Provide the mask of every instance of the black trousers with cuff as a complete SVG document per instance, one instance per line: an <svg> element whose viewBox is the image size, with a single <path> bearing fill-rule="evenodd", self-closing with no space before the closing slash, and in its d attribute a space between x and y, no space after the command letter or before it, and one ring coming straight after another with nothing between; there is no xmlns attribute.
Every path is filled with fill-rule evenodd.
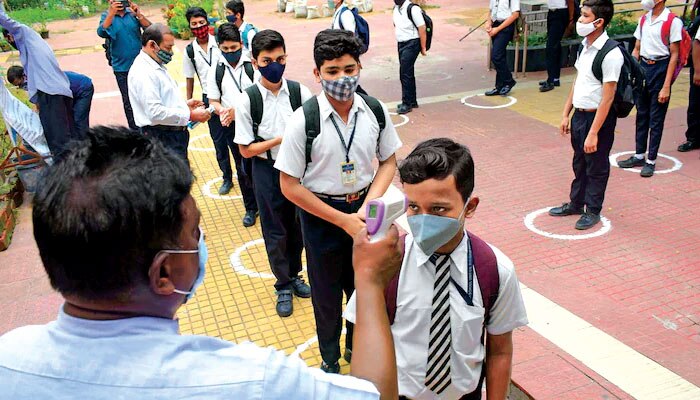
<svg viewBox="0 0 700 400"><path fill-rule="evenodd" d="M665 103L660 103L658 100L659 93L663 87L669 63L669 59L664 60L657 61L653 64L649 64L643 60L639 63L645 73L645 84L641 94L637 100L636 109L637 109L636 120L636 154L643 154L648 150L648 160L656 160L663 133L665 119L670 101Z"/></svg>
<svg viewBox="0 0 700 400"><path fill-rule="evenodd" d="M412 106L417 105L417 93L415 71L415 63L421 50L420 39L412 39L410 40L398 43L398 49L400 68L399 72L402 91L402 103L408 106Z"/></svg>
<svg viewBox="0 0 700 400"><path fill-rule="evenodd" d="M514 35L515 23L511 23L509 26L498 32L495 36L491 38L492 42L491 60L496 70L496 81L495 86L499 89L507 85L513 85L515 81L512 76L510 69L507 62L506 51L507 45L512 40ZM497 27L501 25L503 21L494 21L492 27Z"/></svg>
<svg viewBox="0 0 700 400"><path fill-rule="evenodd" d="M561 62L561 52L562 48L561 43L562 38L569 23L569 12L566 7L561 9L549 10L547 16L547 32L546 55L546 61L548 77L547 81L551 83L560 78Z"/></svg>

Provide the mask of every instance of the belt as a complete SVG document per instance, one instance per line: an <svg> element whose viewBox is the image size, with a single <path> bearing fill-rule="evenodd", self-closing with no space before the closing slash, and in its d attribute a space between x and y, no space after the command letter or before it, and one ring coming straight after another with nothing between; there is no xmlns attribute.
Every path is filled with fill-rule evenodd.
<svg viewBox="0 0 700 400"><path fill-rule="evenodd" d="M364 195L368 192L368 188L365 188L357 192L344 195L329 195L318 193L313 193L318 197L322 199L330 200L335 201L341 201L351 203L360 199Z"/></svg>
<svg viewBox="0 0 700 400"><path fill-rule="evenodd" d="M149 125L151 126L146 126L142 128L145 130L151 129L169 131L174 131L179 132L188 130L186 126L180 126L158 125Z"/></svg>
<svg viewBox="0 0 700 400"><path fill-rule="evenodd" d="M670 58L670 56L663 57L656 59L651 59L641 56L640 59L645 63L648 65L653 65L659 62L666 60Z"/></svg>
<svg viewBox="0 0 700 400"><path fill-rule="evenodd" d="M594 113L598 110L596 109L590 109L576 108L576 111L586 113Z"/></svg>

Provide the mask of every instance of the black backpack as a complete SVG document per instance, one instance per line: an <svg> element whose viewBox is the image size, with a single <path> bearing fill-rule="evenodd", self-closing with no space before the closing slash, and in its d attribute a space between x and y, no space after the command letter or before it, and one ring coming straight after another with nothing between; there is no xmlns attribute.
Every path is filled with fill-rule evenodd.
<svg viewBox="0 0 700 400"><path fill-rule="evenodd" d="M264 104L263 102L262 95L257 85L254 85L249 87L245 90L250 100L250 110L252 122L252 128L255 140L255 142L261 142L265 140L258 135L259 126L262 120ZM295 81L287 80L290 98L290 104L293 111L297 110L301 105L301 93L300 84ZM267 157L269 161L273 161L272 155L270 150L267 150Z"/></svg>
<svg viewBox="0 0 700 400"><path fill-rule="evenodd" d="M623 44L609 38L601 49L596 55L593 61L592 67L592 71L597 80L603 81L602 63L606 55L612 50L616 48L620 49L624 58L624 62L621 70L613 103L613 108L618 119L627 117L635 106L636 102L640 95L645 83L645 77L644 72L636 59L634 59ZM579 51L579 56L583 48L583 43Z"/></svg>
<svg viewBox="0 0 700 400"><path fill-rule="evenodd" d="M305 118L306 140L305 151L305 155L307 167L311 161L311 155L313 142L320 133L320 113L318 99L315 95L302 105ZM386 121L383 108L379 100L365 94L357 93L365 102L368 105L378 122L379 128L379 133L377 141L377 147L379 147L382 132L386 125Z"/></svg>
<svg viewBox="0 0 700 400"><path fill-rule="evenodd" d="M425 22L426 30L426 51L430 50L433 36L433 21L422 8L416 4L410 3L407 9L408 17L413 24L416 29L419 29L413 19L411 11L412 7L418 7L421 11L423 18Z"/></svg>
<svg viewBox="0 0 700 400"><path fill-rule="evenodd" d="M223 79L225 72L225 65L221 63L216 65L215 74L215 80L220 94L222 94L222 85ZM243 64L244 71L253 83L254 81L254 70L251 62L245 61Z"/></svg>
<svg viewBox="0 0 700 400"><path fill-rule="evenodd" d="M105 52L105 56L108 62L108 65L110 66L114 65L112 63L112 52L111 45L112 39L110 38L106 38L102 46Z"/></svg>

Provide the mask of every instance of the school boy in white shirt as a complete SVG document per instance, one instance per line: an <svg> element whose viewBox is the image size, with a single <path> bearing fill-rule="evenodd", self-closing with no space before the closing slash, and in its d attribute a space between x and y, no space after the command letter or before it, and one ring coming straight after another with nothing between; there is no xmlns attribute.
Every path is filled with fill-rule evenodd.
<svg viewBox="0 0 700 400"><path fill-rule="evenodd" d="M490 10L491 14L486 23L486 31L492 39L491 61L496 69L496 81L494 89L486 92L485 96L493 96L497 95L506 96L512 89L516 82L513 78L506 60L506 48L509 42L513 39L515 30L516 22L520 13L520 0L490 0Z"/></svg>
<svg viewBox="0 0 700 400"><path fill-rule="evenodd" d="M312 97L310 90L297 82L287 80L282 77L287 61L286 47L282 35L272 30L263 30L256 35L252 43L253 62L262 77L241 96L235 109L236 141L244 157L252 159L252 177L255 196L259 207L263 236L270 266L277 280L275 286L277 297L276 311L281 318L293 314L293 295L304 298L311 297L311 290L299 275L302 269L302 259L303 242L296 206L283 195L280 186L279 171L273 167L287 122L293 113L304 102Z"/></svg>
<svg viewBox="0 0 700 400"><path fill-rule="evenodd" d="M355 20L352 12L345 12L347 11L351 11L346 5L344 0L331 0L334 4L335 10L332 20L331 29L342 29L355 33L356 27Z"/></svg>
<svg viewBox="0 0 700 400"><path fill-rule="evenodd" d="M239 30L244 48L243 52L248 58L252 58L251 50L252 48L251 44L255 35L257 34L258 30L253 24L244 21L245 7L242 0L231 0L226 3L225 12L227 21L234 24Z"/></svg>
<svg viewBox="0 0 700 400"><path fill-rule="evenodd" d="M250 59L244 55L239 31L232 23L224 23L218 29L217 33L220 55L207 78L207 84L210 100L221 120L221 124L213 137L216 148L217 161L224 174L224 181L222 188L230 190L228 186L232 186L232 170L229 155L229 149L233 155L241 194L246 212L241 223L246 227L254 226L258 213L258 208L253 190L253 186L250 174L251 167L250 160L245 159L241 156L238 146L233 142L236 134L234 122L234 108L239 97L243 95L245 89L253 85L257 79Z"/></svg>
<svg viewBox="0 0 700 400"><path fill-rule="evenodd" d="M599 222L606 188L610 172L609 154L614 140L614 132L617 120L616 113L611 109L624 59L622 52L618 47L609 51L602 61L602 82L595 77L592 68L595 57L609 39L605 28L613 17L614 8L611 0L585 0L581 9L581 15L576 26L577 33L584 38L581 51L575 64L577 76L564 108L560 131L562 135L571 134L571 141L574 152L573 161L574 179L571 186L570 202L551 209L548 213L553 216L581 215L574 228L581 230L589 229ZM572 110L576 110L571 121L570 116Z"/></svg>
<svg viewBox="0 0 700 400"><path fill-rule="evenodd" d="M361 43L352 33L340 30L324 30L316 36L314 47L315 75L324 92L312 98L293 114L287 125L275 166L280 172L280 183L283 194L299 207L320 350L323 361L321 368L327 372L339 372L342 298L352 294L354 285L352 263L352 236L364 227L364 205L367 200L379 197L386 191L394 176L396 169L395 153L402 145L385 106L376 99L355 93L361 70L360 55ZM353 325L347 324L345 360L351 359ZM375 175L373 164L375 157L380 163Z"/></svg>
<svg viewBox="0 0 700 400"><path fill-rule="evenodd" d="M408 203L408 222L412 233L405 237L403 263L400 271L385 293L396 353L400 399L480 399L484 377L488 399L505 399L509 387L513 352L512 331L528 323L525 307L512 261L498 249L488 244L466 229L467 221L474 216L479 200L474 194L474 163L468 148L445 137L421 142L400 165L399 172ZM346 318L355 322L355 298L353 294L345 313Z"/></svg>
<svg viewBox="0 0 700 400"><path fill-rule="evenodd" d="M426 56L427 35L426 26L420 7L414 4L409 0L394 0L395 5L393 9L393 22L395 29L395 34L398 45L398 50L400 66L400 80L402 88L402 102L397 107L397 113L402 114L406 114L419 106L417 102L415 71L415 63L419 54Z"/></svg>
<svg viewBox="0 0 700 400"><path fill-rule="evenodd" d="M656 160L663 132L664 124L670 98L673 75L678 62L679 52L683 26L681 20L670 15L670 10L665 7L665 0L641 0L642 7L649 12L642 16L634 34L637 40L632 55L640 60L640 64L645 74L645 84L636 106L637 110L636 119L636 153L628 159L618 162L618 166L622 168L643 167L640 176L645 177L650 177L654 174ZM662 26L671 23L668 34L664 34ZM648 156L646 162L644 157L648 147ZM667 22L671 17L672 21Z"/></svg>

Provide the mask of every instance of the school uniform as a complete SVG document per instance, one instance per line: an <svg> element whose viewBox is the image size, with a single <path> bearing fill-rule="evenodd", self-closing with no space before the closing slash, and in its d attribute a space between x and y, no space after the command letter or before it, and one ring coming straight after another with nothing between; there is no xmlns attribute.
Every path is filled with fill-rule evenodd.
<svg viewBox="0 0 700 400"><path fill-rule="evenodd" d="M593 74L592 67L595 56L609 38L607 32L603 32L591 45L585 37L582 43L582 49L575 64L577 75L574 85L573 98L574 112L571 123L571 141L574 152L572 164L575 176L571 186L570 198L572 207L577 210L582 209L585 204L588 213L599 215L602 208L606 188L610 172L609 154L613 144L617 118L613 108L609 111L606 119L599 131L597 149L595 153L584 153L584 143L602 100L602 91L603 83L618 81L624 59L621 51L618 47L610 51L602 61L603 81L599 81Z"/></svg>
<svg viewBox="0 0 700 400"><path fill-rule="evenodd" d="M687 121L686 140L691 143L689 150L695 148L700 148L700 86L693 83L693 78L696 66L691 64L690 73L690 79L689 100L687 112ZM700 41L700 28L695 36L694 41ZM700 65L696 67L700 69Z"/></svg>
<svg viewBox="0 0 700 400"><path fill-rule="evenodd" d="M252 57L252 42L254 37L257 32L257 28L247 22L243 22L239 27L239 31L243 45L243 54L250 59L254 58Z"/></svg>
<svg viewBox="0 0 700 400"><path fill-rule="evenodd" d="M354 34L356 29L355 19L350 9L346 5L345 3L341 3L341 5L335 10L332 21L331 29L341 29L349 31Z"/></svg>
<svg viewBox="0 0 700 400"><path fill-rule="evenodd" d="M546 58L547 71L548 75L547 82L552 84L560 79L561 61L561 41L564 35L566 28L570 24L567 0L548 0L547 29Z"/></svg>
<svg viewBox="0 0 700 400"><path fill-rule="evenodd" d="M190 116L190 110L186 102L182 97L178 84L168 72L164 64L158 63L142 50L134 61L128 75L128 90L130 102L132 106L135 123L146 136L150 136L160 141L167 147L174 151L186 160L189 141L189 133L187 126Z"/></svg>
<svg viewBox="0 0 700 400"><path fill-rule="evenodd" d="M278 170L301 180L302 185L332 207L344 213L354 213L358 211L364 200L375 173L372 162L376 159L383 161L391 157L402 145L385 106L382 104L386 125L380 136L378 121L369 107L359 95L355 95L346 125L330 104L325 94L317 95L320 114L320 133L313 142L311 150L311 161L307 166L305 150L307 134L303 109L297 110L288 122L275 166ZM354 290L354 273L352 263L352 252L353 240L343 229L300 209L300 221L303 234L317 330L321 355L325 363L332 366L340 357L339 341L342 323L341 316L343 292L349 297ZM356 179L343 182L341 165L349 159L353 162ZM346 349L352 349L352 324L347 323Z"/></svg>
<svg viewBox="0 0 700 400"><path fill-rule="evenodd" d="M398 51L400 66L400 80L402 88L402 104L410 107L414 107L418 105L417 101L415 71L415 63L421 51L421 44L417 27L425 26L425 22L420 7L416 6L411 8L411 17L415 24L409 19L408 12L409 5L412 4L410 0L406 0L401 6L394 6L393 11L393 21L395 29L395 34L398 45Z"/></svg>
<svg viewBox="0 0 700 400"><path fill-rule="evenodd" d="M471 248L467 234L450 255L436 259L425 253L418 247L409 233L406 237L405 246L406 250L399 277L396 299L396 314L391 328L396 353L399 393L404 398L417 399L481 399L482 375L486 352L482 337L482 328L490 335L503 335L529 323L513 262L497 248L490 246L496 256L499 280L498 298L490 309L489 323L485 324L485 307L470 255ZM449 304L449 334L431 332L431 317L434 311L447 312L440 301L434 300L444 294ZM353 323L356 319L356 300L354 294L348 303L344 317ZM430 352L430 337L439 338L441 342L449 343L449 349L438 347L438 351ZM450 280L448 293L437 292L435 282L441 279ZM444 367L431 370L429 365L439 359ZM464 297L464 293L471 293L471 306ZM444 277L438 272L445 267L450 268ZM433 375L442 380L435 385ZM470 285L469 274L473 277Z"/></svg>
<svg viewBox="0 0 700 400"><path fill-rule="evenodd" d="M665 82L670 56L670 49L664 42L661 36L661 29L670 12L667 7L660 15L653 20L651 11L647 13L643 29L638 25L634 34L635 38L640 41L640 64L645 74L646 82L636 105L637 110L636 121L636 157L641 158L648 151L647 163L654 164L658 153L663 132L665 118L670 102L659 103L658 96ZM669 43L681 42L682 37L682 22L676 17L671 26Z"/></svg>
<svg viewBox="0 0 700 400"><path fill-rule="evenodd" d="M516 23L513 22L491 38L492 42L491 60L496 70L496 89L500 89L506 86L512 86L516 83L511 74L506 57L506 48L508 44L513 38ZM520 12L520 0L490 0L490 6L492 26L494 28L498 27L515 12Z"/></svg>
<svg viewBox="0 0 700 400"><path fill-rule="evenodd" d="M252 177L255 195L259 209L263 236L270 266L276 278L275 289L278 291L290 288L292 282L299 274L302 268L301 256L303 248L303 241L296 206L283 195L280 186L279 171L273 167L279 151L278 145L268 151L252 158ZM270 140L283 135L288 121L293 113L287 81L283 79L281 88L276 96L258 81L256 85L263 99L263 109L262 118L258 127L258 137L264 140ZM250 98L247 93L239 97L235 117L236 132L235 143L247 146L257 141L253 129ZM311 98L312 94L307 87L300 85L302 103Z"/></svg>
<svg viewBox="0 0 700 400"><path fill-rule="evenodd" d="M236 129L234 121L228 126L222 126L219 122L219 126L212 136L215 145L217 161L222 172L224 181L232 181L232 169L229 154L229 150L233 155L236 168L238 182L246 211L254 213L259 210L255 198L252 180L250 175L251 167L251 161L243 158L238 147L235 143ZM216 60L215 65L207 76L207 90L211 99L219 100L224 108L236 107L240 98L245 96L245 89L253 85L259 78L259 73L256 69L252 81L245 71L244 64L251 61L243 53L236 67L232 67L221 55ZM218 65L223 65L225 69L220 90L215 71Z"/></svg>

